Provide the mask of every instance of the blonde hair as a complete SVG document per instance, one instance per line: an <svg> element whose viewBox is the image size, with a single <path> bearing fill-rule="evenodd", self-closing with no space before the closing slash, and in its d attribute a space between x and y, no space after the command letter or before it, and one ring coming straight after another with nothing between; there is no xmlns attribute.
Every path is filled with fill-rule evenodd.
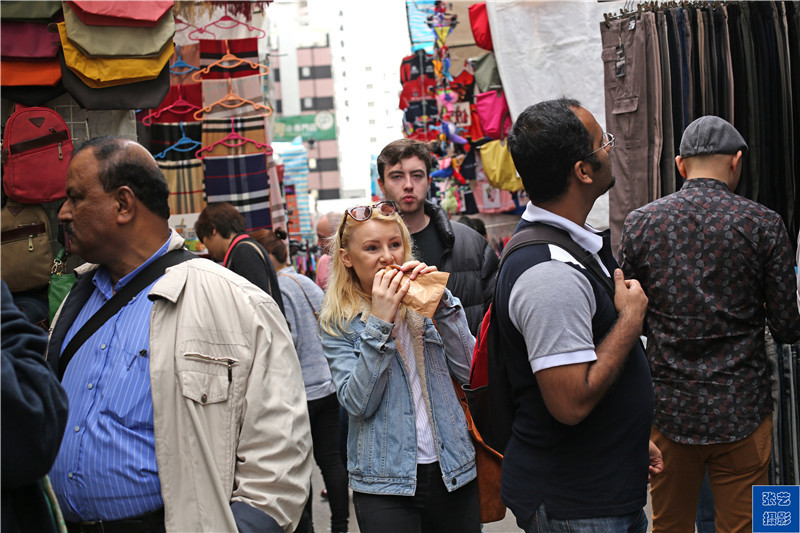
<svg viewBox="0 0 800 533"><path fill-rule="evenodd" d="M364 304L371 302L371 298L362 288L353 268L346 267L342 261L342 249L349 247L353 229L359 224L366 221L357 221L345 212L336 230L335 238L332 242L332 271L325 294L319 318L320 328L331 335L337 336L342 332L347 332L347 324L355 318L361 311ZM400 230L404 249L403 263L414 259L410 233L398 212L387 215L380 213L378 209L373 209L370 219L394 222ZM405 308L401 303L400 313L404 316Z"/></svg>

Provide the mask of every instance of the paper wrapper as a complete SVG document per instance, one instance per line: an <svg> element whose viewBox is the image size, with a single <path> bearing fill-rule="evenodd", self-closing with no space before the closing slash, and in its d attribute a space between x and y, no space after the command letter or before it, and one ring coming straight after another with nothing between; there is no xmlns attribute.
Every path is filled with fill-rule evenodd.
<svg viewBox="0 0 800 533"><path fill-rule="evenodd" d="M434 314L438 306L446 286L450 274L446 272L435 271L418 276L415 280L411 280L409 289L402 301L404 305L428 318L433 319Z"/></svg>

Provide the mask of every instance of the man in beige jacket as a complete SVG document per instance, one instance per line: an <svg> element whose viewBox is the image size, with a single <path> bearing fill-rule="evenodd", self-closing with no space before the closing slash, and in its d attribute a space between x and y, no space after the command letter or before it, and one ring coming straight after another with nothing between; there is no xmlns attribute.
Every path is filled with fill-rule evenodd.
<svg viewBox="0 0 800 533"><path fill-rule="evenodd" d="M70 531L294 531L308 496L311 467L311 440L302 374L286 322L271 297L236 274L205 259L192 259L171 267L112 316L79 347L63 372L63 384L70 398L69 428L50 476ZM47 360L56 369L63 350L90 316L149 264L167 252L182 247L183 239L168 227L167 186L155 161L142 146L121 138L95 138L74 153L66 178L67 199L58 216L67 231L71 251L92 263L79 268L79 278L53 322Z"/></svg>

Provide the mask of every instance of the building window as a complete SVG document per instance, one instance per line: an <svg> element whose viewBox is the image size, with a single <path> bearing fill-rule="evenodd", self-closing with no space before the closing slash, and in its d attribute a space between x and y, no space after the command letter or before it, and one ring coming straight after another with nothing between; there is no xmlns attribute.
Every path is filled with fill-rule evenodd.
<svg viewBox="0 0 800 533"><path fill-rule="evenodd" d="M371 66L367 66L365 69L365 71L369 72L372 71L372 67Z"/></svg>
<svg viewBox="0 0 800 533"><path fill-rule="evenodd" d="M373 125L377 122L373 119L370 119L369 122L370 125Z"/></svg>
<svg viewBox="0 0 800 533"><path fill-rule="evenodd" d="M368 89L372 89L373 87L373 85L371 84L367 84L366 87Z"/></svg>
<svg viewBox="0 0 800 533"><path fill-rule="evenodd" d="M314 104L313 103L313 98L309 97L305 97L307 98L303 98L303 107L306 109L312 109Z"/></svg>
<svg viewBox="0 0 800 533"><path fill-rule="evenodd" d="M374 107L374 102L369 102L367 103L368 107Z"/></svg>
<svg viewBox="0 0 800 533"><path fill-rule="evenodd" d="M305 78L309 78L311 75L311 71L310 67L306 66L301 68L301 77Z"/></svg>
<svg viewBox="0 0 800 533"><path fill-rule="evenodd" d="M370 140L371 143L375 143L377 142L377 138L375 137L371 137Z"/></svg>

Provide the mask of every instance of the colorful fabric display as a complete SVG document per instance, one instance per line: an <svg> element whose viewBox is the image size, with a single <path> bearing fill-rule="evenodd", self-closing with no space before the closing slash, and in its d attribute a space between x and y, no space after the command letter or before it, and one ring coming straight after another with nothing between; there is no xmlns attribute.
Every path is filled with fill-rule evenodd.
<svg viewBox="0 0 800 533"><path fill-rule="evenodd" d="M174 16L163 16L155 27L97 26L90 26L84 23L76 14L67 2L64 7L64 19L67 38L87 57L147 57L160 55L169 41L171 41L175 33Z"/></svg>
<svg viewBox="0 0 800 533"><path fill-rule="evenodd" d="M203 159L204 165L206 198L208 203L221 202L230 202L245 218L246 231L265 228L272 229L272 223L270 209L270 191L267 167L267 155L262 154L240 155L221 157L207 157Z"/></svg>
<svg viewBox="0 0 800 533"><path fill-rule="evenodd" d="M219 60L225 55L229 53L241 59L255 63L259 63L258 50L258 38L252 38L217 40L203 39L199 40L199 65L201 69L206 67ZM203 79L214 79L235 78L254 75L259 71L253 68L246 62L232 68L226 68L219 66L212 67L208 73L201 74Z"/></svg>
<svg viewBox="0 0 800 533"><path fill-rule="evenodd" d="M47 28L47 24L34 22L12 21L3 20L0 24L0 52L3 58L48 58L53 59L57 57L58 47L52 43L56 40Z"/></svg>
<svg viewBox="0 0 800 533"><path fill-rule="evenodd" d="M171 215L180 214L197 213L202 211L205 207L203 165L202 160L194 158L183 161L159 161L158 164L166 180L170 193L168 199Z"/></svg>
<svg viewBox="0 0 800 533"><path fill-rule="evenodd" d="M300 239L305 236L310 238L313 234L308 197L308 154L299 137L291 143L273 143L273 149L280 155L284 169L283 181L286 194L287 209L289 213L289 223L288 232L291 237Z"/></svg>
<svg viewBox="0 0 800 533"><path fill-rule="evenodd" d="M200 84L192 84L188 85L170 85L169 91L167 95L155 111L164 110L157 116L150 116L149 121L154 124L158 123L199 122L194 116L194 111L201 107L202 101L201 87ZM184 103L175 104L181 100L192 105L197 106L197 108L192 108Z"/></svg>
<svg viewBox="0 0 800 533"><path fill-rule="evenodd" d="M170 39L158 57L148 58L135 57L131 58L104 58L98 57L90 58L84 55L67 37L65 22L58 23L58 29L61 40L65 63L89 88L102 88L155 79L166 66L170 57L174 52L174 42Z"/></svg>
<svg viewBox="0 0 800 533"><path fill-rule="evenodd" d="M104 0L75 0L64 2L69 5L84 24L95 26L155 27L162 18L170 12L174 4L173 0L150 0L136 1Z"/></svg>
<svg viewBox="0 0 800 533"><path fill-rule="evenodd" d="M176 46L176 52L170 59L170 81L171 85L184 85L199 84L199 81L195 81L192 77L193 73L199 68L200 59L199 44L195 43Z"/></svg>
<svg viewBox="0 0 800 533"><path fill-rule="evenodd" d="M177 150L166 150L171 146L180 141L184 135L189 138L199 142L201 137L201 123L196 122L192 123L183 123L183 133L181 133L180 123L154 123L150 128L150 151L154 154L163 154L163 161L185 161L195 159L196 148L185 152Z"/></svg>
<svg viewBox="0 0 800 533"><path fill-rule="evenodd" d="M258 142L268 144L265 121L264 117L260 116L253 117L242 117L218 119L203 119L202 124L202 146L207 147L225 138L232 130L245 138ZM257 147L253 142L246 142L238 146L228 146L220 143L213 147L211 151L204 152L205 155L216 156L243 155L249 154L264 153L264 149Z"/></svg>
<svg viewBox="0 0 800 533"><path fill-rule="evenodd" d="M262 84L263 78L259 75L225 79L203 79L202 88L203 108L208 107L224 98L228 94L233 94L245 100L262 105L265 104ZM211 110L203 114L203 120L211 118L216 119L237 116L263 116L264 112L247 103L243 103L237 107L228 107L224 105L214 105Z"/></svg>
<svg viewBox="0 0 800 533"><path fill-rule="evenodd" d="M269 177L270 195L271 213L273 228L281 228L286 229L287 225L284 194L283 193L277 165L274 164L274 161L270 161L268 173Z"/></svg>

